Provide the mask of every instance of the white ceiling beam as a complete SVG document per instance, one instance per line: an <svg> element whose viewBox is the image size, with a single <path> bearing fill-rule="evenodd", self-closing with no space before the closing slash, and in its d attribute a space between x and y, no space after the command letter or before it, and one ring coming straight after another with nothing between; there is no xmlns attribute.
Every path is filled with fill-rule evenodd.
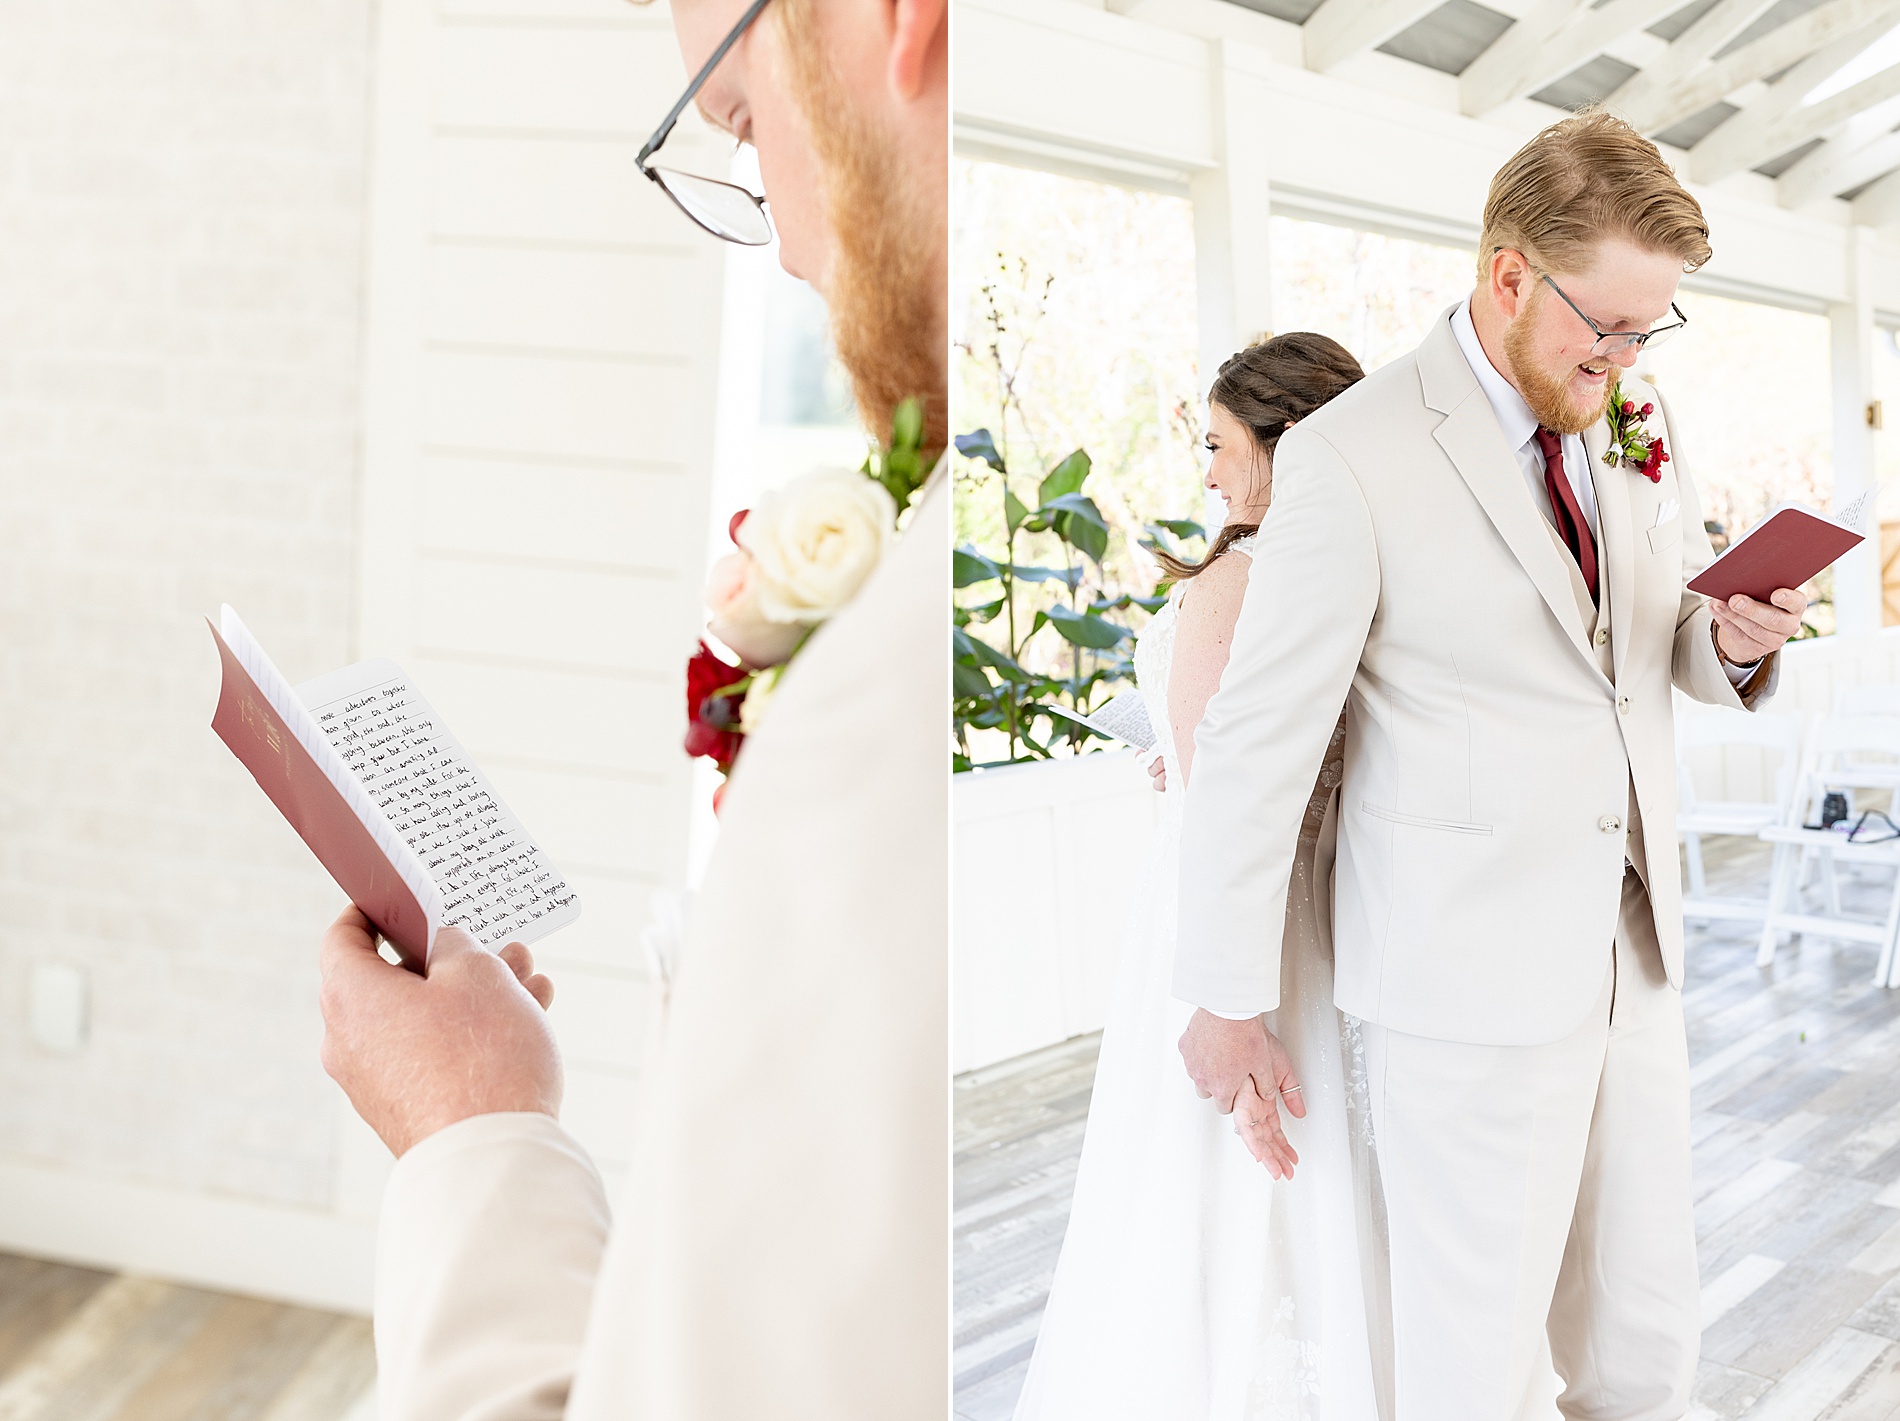
<svg viewBox="0 0 1900 1421"><path fill-rule="evenodd" d="M1325 0L1301 27L1306 68L1316 71L1328 71L1359 53L1375 48L1434 10L1442 0Z"/></svg>
<svg viewBox="0 0 1900 1421"><path fill-rule="evenodd" d="M1674 40L1662 56L1642 68L1609 96L1608 102L1642 131L1670 126L1655 121L1661 105L1671 89L1768 10L1776 0L1722 0Z"/></svg>
<svg viewBox="0 0 1900 1421"><path fill-rule="evenodd" d="M1875 26L1874 32L1847 36L1800 63L1761 100L1727 120L1690 150L1690 175L1696 182L1711 183L1756 165L1851 121L1855 114L1900 95L1900 65L1895 65L1818 103L1802 106L1801 99L1856 55L1881 29Z"/></svg>
<svg viewBox="0 0 1900 1421"><path fill-rule="evenodd" d="M1669 84L1661 94L1635 102L1625 98L1623 89L1610 97L1636 127L1649 134L1662 130L1724 99L1746 85L1764 78L1846 36L1871 38L1900 20L1900 0L1830 0L1712 63Z"/></svg>
<svg viewBox="0 0 1900 1421"><path fill-rule="evenodd" d="M1880 180L1858 195L1852 205L1852 219L1855 223L1870 227L1887 227L1900 224L1900 173L1894 173Z"/></svg>
<svg viewBox="0 0 1900 1421"><path fill-rule="evenodd" d="M1792 210L1868 183L1900 165L1900 134L1894 134L1896 101L1891 101L1852 117L1845 131L1793 164L1776 179L1778 202Z"/></svg>
<svg viewBox="0 0 1900 1421"><path fill-rule="evenodd" d="M1467 66L1460 77L1461 107L1466 114L1479 116L1538 90L1598 56L1630 34L1637 33L1683 5L1687 0L1614 0L1598 8L1589 8L1589 0L1543 0Z"/></svg>

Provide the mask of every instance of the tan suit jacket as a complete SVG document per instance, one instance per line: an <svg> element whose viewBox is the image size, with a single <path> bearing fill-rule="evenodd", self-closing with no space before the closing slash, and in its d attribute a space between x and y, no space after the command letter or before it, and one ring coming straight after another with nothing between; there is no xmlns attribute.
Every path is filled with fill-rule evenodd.
<svg viewBox="0 0 1900 1421"><path fill-rule="evenodd" d="M1348 719L1335 877L1336 1002L1343 1011L1401 1032L1480 1044L1540 1044L1567 1037L1595 1004L1618 919L1626 854L1647 882L1668 980L1680 986L1683 942L1676 842L1672 683L1699 701L1744 708L1716 653L1705 603L1683 585L1713 558L1683 448L1654 389L1625 376L1625 397L1660 406L1650 423L1672 454L1659 483L1604 462L1606 422L1585 433L1599 513L1608 626L1593 626L1575 565L1550 532L1444 313L1416 352L1377 371L1291 430L1277 446L1273 507L1263 522L1228 667L1196 733L1196 763L1185 806L1175 993L1198 1006L1238 1015L1279 1003L1279 929L1302 808L1341 703ZM1750 706L1773 691L1772 663L1748 684Z"/></svg>
<svg viewBox="0 0 1900 1421"><path fill-rule="evenodd" d="M744 753L723 804L720 844L694 908L660 1065L643 1109L634 1179L614 1221L585 1152L548 1117L496 1114L461 1122L419 1144L397 1164L381 1217L376 1305L381 1421L769 1421L941 1421L947 1406L947 928L949 480L937 479L903 538L861 594L804 649Z"/></svg>

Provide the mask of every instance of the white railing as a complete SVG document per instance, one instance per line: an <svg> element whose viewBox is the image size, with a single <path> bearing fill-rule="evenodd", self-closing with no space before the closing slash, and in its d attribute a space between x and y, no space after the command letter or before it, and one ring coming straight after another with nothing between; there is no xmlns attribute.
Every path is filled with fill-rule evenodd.
<svg viewBox="0 0 1900 1421"><path fill-rule="evenodd" d="M954 828L953 1069L967 1071L1102 1027L1135 886L1146 856L1157 798L1131 750L958 774L952 796Z"/></svg>

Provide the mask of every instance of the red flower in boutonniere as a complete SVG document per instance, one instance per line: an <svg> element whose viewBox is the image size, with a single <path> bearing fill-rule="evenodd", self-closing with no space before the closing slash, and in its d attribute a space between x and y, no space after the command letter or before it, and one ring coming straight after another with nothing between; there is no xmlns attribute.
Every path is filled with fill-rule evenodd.
<svg viewBox="0 0 1900 1421"><path fill-rule="evenodd" d="M744 668L727 663L701 641L686 667L687 730L683 747L689 756L707 756L724 772L729 771L743 741L740 720L749 677Z"/></svg>
<svg viewBox="0 0 1900 1421"><path fill-rule="evenodd" d="M1619 381L1612 389L1607 416L1610 429L1610 444L1603 457L1605 463L1614 466L1621 464L1637 471L1654 483L1660 481L1662 465L1670 460L1661 437L1649 434L1642 423L1655 412L1654 404L1646 402L1639 407L1623 398Z"/></svg>

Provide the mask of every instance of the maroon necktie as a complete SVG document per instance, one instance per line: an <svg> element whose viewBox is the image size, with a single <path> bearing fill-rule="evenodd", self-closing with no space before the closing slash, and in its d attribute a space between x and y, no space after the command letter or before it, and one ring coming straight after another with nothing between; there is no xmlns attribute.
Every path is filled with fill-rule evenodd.
<svg viewBox="0 0 1900 1421"><path fill-rule="evenodd" d="M1571 484L1565 475L1560 436L1541 426L1535 430L1535 437L1545 461L1545 482L1557 529L1579 567L1594 604L1598 601L1598 574L1596 549L1593 536Z"/></svg>

